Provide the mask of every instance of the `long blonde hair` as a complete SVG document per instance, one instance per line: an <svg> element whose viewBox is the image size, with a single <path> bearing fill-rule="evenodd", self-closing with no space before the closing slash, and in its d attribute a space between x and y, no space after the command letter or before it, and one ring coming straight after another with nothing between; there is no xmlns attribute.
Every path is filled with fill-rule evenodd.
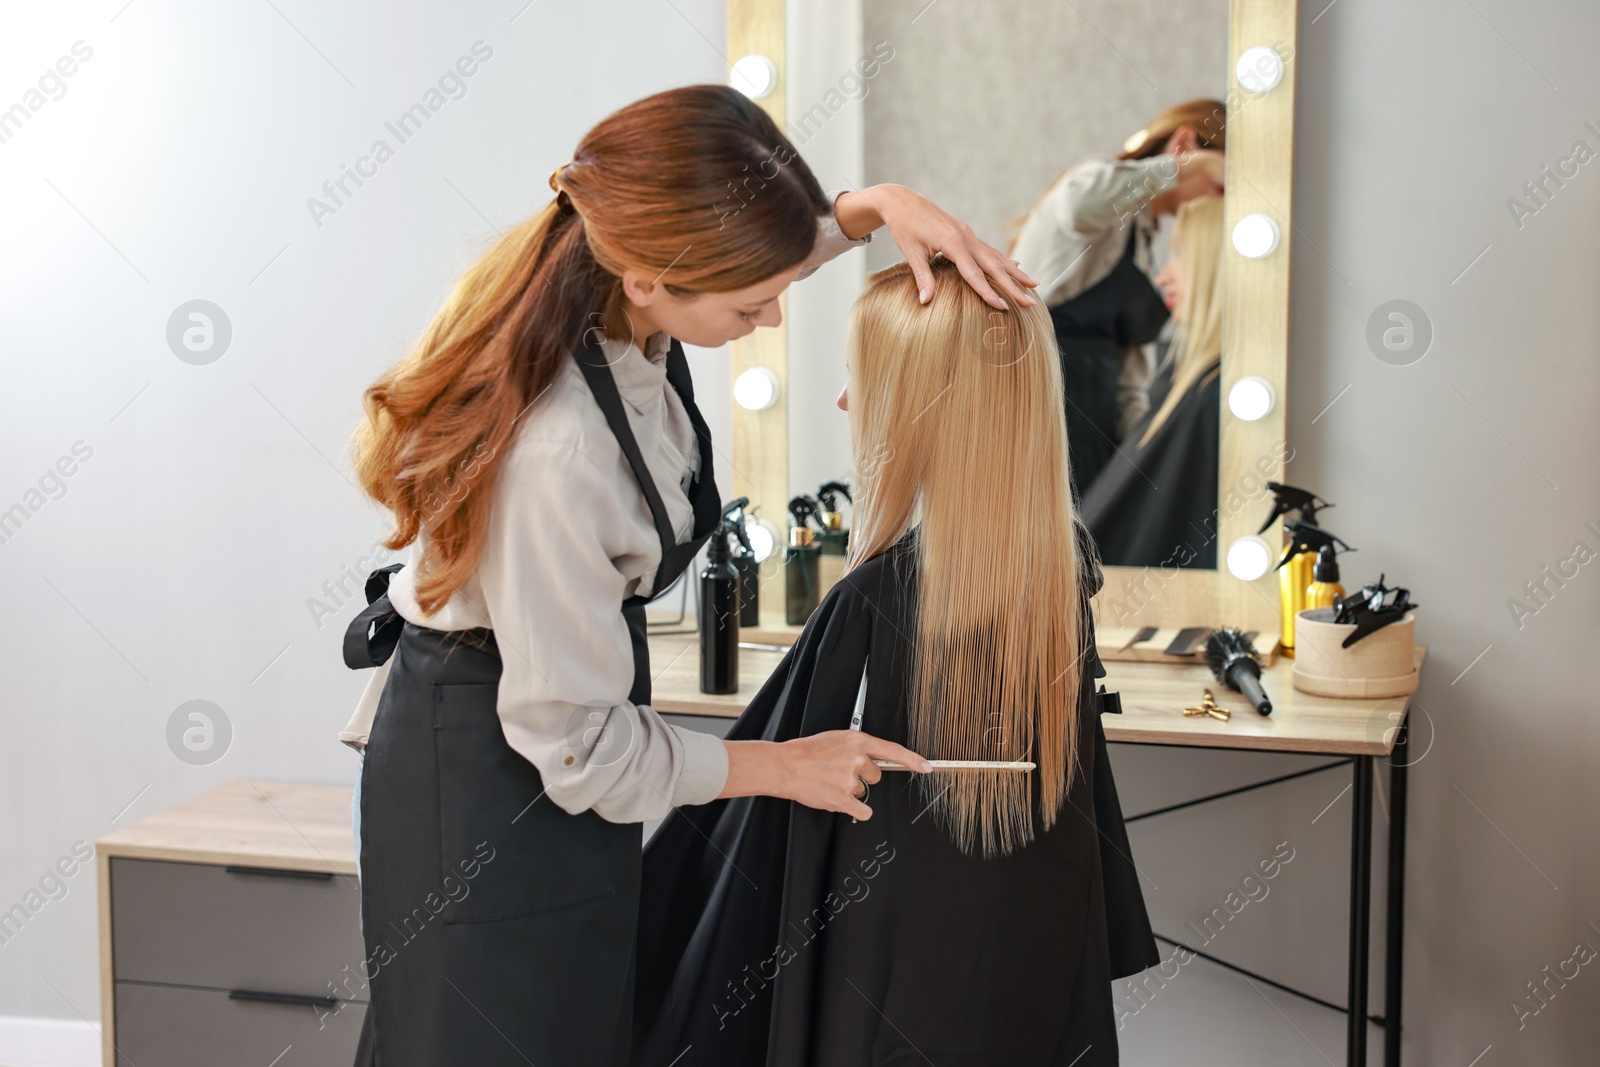
<svg viewBox="0 0 1600 1067"><path fill-rule="evenodd" d="M1188 201L1178 209L1170 244L1170 255L1178 258L1187 282L1175 315L1180 322L1163 364L1172 366L1171 386L1138 443L1148 442L1192 385L1201 379L1220 359L1222 348L1222 318L1225 294L1223 252L1223 199L1214 195Z"/></svg>
<svg viewBox="0 0 1600 1067"><path fill-rule="evenodd" d="M1079 552L1069 474L1059 356L1044 304L1000 312L983 303L947 261L935 260L935 295L927 306L919 306L916 281L905 263L874 274L853 312L848 380L849 417L858 484L848 571L884 552L917 523L917 585L907 744L928 758L1026 760L1038 763L1038 812L1032 811L1032 775L1010 770L939 772L915 777L926 805L962 851L990 856L1008 853L1033 840L1035 823L1050 828L1073 782L1080 742L1076 731L1084 609L1079 596Z"/></svg>

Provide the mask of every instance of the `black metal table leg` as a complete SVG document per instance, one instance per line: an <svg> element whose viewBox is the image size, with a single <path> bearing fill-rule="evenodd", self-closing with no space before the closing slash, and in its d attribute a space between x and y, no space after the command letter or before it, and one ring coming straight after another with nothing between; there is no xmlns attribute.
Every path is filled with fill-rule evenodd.
<svg viewBox="0 0 1600 1067"><path fill-rule="evenodd" d="M1351 1067L1366 1067L1368 968L1369 961L1372 801L1372 756L1358 756L1353 763L1353 798L1347 1014L1347 1064Z"/></svg>
<svg viewBox="0 0 1600 1067"><path fill-rule="evenodd" d="M1405 852L1406 847L1407 775L1409 760L1409 730L1403 722L1397 733L1391 755L1390 786L1390 812L1387 889L1385 1006L1385 1067L1399 1067L1401 1060L1402 974Z"/></svg>

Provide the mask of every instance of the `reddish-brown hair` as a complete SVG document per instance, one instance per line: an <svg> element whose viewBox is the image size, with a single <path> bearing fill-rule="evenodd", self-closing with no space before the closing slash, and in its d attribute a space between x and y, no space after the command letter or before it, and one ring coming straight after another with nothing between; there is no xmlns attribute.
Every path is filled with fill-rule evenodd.
<svg viewBox="0 0 1600 1067"><path fill-rule="evenodd" d="M534 216L506 234L461 277L415 349L364 392L365 418L354 439L355 468L364 491L394 512L395 529L384 544L396 550L427 534L414 590L424 613L436 611L472 574L481 555L497 473L529 409L595 326L622 337L620 274L630 267L664 279L674 292L718 292L746 288L801 263L813 249L819 217L832 210L813 174L767 114L741 93L723 86L703 85L664 91L623 108L596 125L550 181L560 194Z"/></svg>

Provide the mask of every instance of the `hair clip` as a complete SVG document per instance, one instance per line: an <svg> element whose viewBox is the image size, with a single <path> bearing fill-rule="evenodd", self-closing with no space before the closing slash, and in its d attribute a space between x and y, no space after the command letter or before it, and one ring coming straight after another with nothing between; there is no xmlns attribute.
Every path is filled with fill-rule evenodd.
<svg viewBox="0 0 1600 1067"><path fill-rule="evenodd" d="M1420 605L1410 600L1409 590L1403 587L1390 588L1384 585L1385 575L1381 574L1378 582L1365 585L1352 597L1336 597L1334 604L1335 612L1334 623L1346 625L1355 625L1356 629L1343 640L1341 647L1347 648L1382 628L1402 619Z"/></svg>

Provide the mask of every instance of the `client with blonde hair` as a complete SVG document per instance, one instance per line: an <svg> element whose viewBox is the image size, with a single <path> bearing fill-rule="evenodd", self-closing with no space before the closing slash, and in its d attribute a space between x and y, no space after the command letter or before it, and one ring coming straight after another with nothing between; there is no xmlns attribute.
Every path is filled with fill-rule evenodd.
<svg viewBox="0 0 1600 1067"><path fill-rule="evenodd" d="M727 736L775 742L849 725L906 744L931 760L986 761L999 767L875 775L857 819L764 796L675 810L646 848L635 1011L635 1065L764 1064L775 1067L933 1061L944 1067L1095 1067L1118 1062L1111 982L1158 962L1106 756L1089 601L1101 576L1073 511L1059 360L1048 314L1040 307L997 312L966 292L951 265L935 260L936 296L919 307L915 278L903 263L873 275L854 312L846 395L858 487L848 570Z"/></svg>

